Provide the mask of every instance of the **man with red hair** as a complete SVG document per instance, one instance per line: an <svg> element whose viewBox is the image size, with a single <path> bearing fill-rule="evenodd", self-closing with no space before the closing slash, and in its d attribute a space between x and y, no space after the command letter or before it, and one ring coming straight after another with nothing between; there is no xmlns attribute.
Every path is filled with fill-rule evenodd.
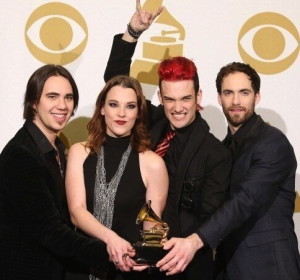
<svg viewBox="0 0 300 280"><path fill-rule="evenodd" d="M195 233L197 228L205 221L223 204L228 189L231 160L230 154L222 144L209 131L209 126L199 113L202 94L199 84L197 69L192 61L184 57L175 57L161 62L158 69L159 81L158 97L162 106L156 107L149 102L150 124L153 150L164 158L168 171L170 181L168 198L163 218L170 226L170 240L165 243L164 249L170 250L162 262L158 262L157 266L168 275L181 272L178 277L182 279L205 279L209 280L213 279L213 252L208 246L198 250L203 244L199 236ZM131 19L126 32L115 36L110 56L104 77L106 81L116 74L129 74L131 59L134 53L137 40L142 31L146 30L161 10L154 14L141 10L137 0L137 10ZM164 114L160 113L163 107ZM175 263L171 267L169 263Z"/></svg>

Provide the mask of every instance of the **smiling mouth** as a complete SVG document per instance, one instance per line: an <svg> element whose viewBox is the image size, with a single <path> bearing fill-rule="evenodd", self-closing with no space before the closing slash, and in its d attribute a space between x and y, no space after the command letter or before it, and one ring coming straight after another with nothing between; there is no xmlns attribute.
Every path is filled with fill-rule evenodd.
<svg viewBox="0 0 300 280"><path fill-rule="evenodd" d="M65 114L59 113L51 113L56 119L63 120L66 118L67 114L63 113Z"/></svg>

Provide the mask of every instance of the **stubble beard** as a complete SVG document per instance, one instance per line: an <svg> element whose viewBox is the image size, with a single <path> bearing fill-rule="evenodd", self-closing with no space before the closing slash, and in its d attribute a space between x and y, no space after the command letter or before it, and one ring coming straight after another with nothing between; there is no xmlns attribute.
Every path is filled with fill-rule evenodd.
<svg viewBox="0 0 300 280"><path fill-rule="evenodd" d="M253 106L248 111L245 107L244 110L245 114L241 116L242 115L236 114L230 115L229 110L231 109L224 109L223 107L223 112L229 124L234 127L239 127L243 125L246 121L250 119L254 112L255 107L254 103Z"/></svg>

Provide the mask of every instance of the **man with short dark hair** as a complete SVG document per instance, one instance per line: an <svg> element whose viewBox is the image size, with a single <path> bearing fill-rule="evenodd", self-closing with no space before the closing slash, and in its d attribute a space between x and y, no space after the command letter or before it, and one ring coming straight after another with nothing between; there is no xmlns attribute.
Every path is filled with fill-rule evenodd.
<svg viewBox="0 0 300 280"><path fill-rule="evenodd" d="M71 229L64 184L65 162L64 147L57 134L64 128L77 106L79 97L77 87L70 73L63 66L53 65L45 65L34 72L28 82L24 102L24 116L26 120L23 126L4 148L0 156L0 271L1 279L28 280L38 279L49 280L58 280L64 277L65 257L71 257L92 266L105 267L107 256L105 246L97 240L85 237Z"/></svg>
<svg viewBox="0 0 300 280"><path fill-rule="evenodd" d="M223 205L208 221L199 227L196 233L205 240L205 244L213 249L219 245L216 256L217 272L217 279L242 280L265 279L296 280L300 279L300 261L297 238L294 231L293 215L295 203L295 175L297 164L293 148L284 134L279 130L264 122L262 118L255 113L255 107L260 99L260 78L256 71L249 65L243 63L235 62L222 67L217 76L216 83L218 94L218 100L228 121L228 133L223 143L231 149L233 157L233 165L230 186L230 200Z"/></svg>

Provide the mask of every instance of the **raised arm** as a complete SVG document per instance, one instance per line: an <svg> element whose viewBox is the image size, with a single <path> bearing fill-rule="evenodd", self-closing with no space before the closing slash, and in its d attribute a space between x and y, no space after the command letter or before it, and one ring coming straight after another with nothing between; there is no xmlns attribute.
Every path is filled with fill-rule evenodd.
<svg viewBox="0 0 300 280"><path fill-rule="evenodd" d="M140 0L136 0L136 10L132 17L131 18L126 30L125 31L122 37L123 40L129 42L136 42L138 38L144 31L148 29L157 16L160 15L163 10L162 6L159 7L157 11L154 12L144 11L141 9Z"/></svg>
<svg viewBox="0 0 300 280"><path fill-rule="evenodd" d="M83 164L89 153L83 143L77 143L70 148L68 159L66 178L66 189L69 209L73 224L89 235L101 240L106 243L109 256L111 261L119 263L118 268L124 271L130 271L130 262L124 262L123 255L128 254L132 257L134 256L133 249L130 243L117 235L115 232L103 225L87 210L86 199L86 193L84 181Z"/></svg>
<svg viewBox="0 0 300 280"><path fill-rule="evenodd" d="M126 30L124 34L118 34L114 36L113 42L110 54L104 74L104 78L105 82L117 75L130 75L130 68L137 43L137 38L135 38L130 34L129 30L134 30L133 32L140 34L144 31L149 28L151 24L159 14L163 11L163 7L159 7L157 11L153 13L141 10L140 1L136 0L136 10L131 18ZM150 129L154 123L161 119L164 115L162 106L159 106L160 109L153 105L150 100L147 100L148 116L148 128Z"/></svg>
<svg viewBox="0 0 300 280"><path fill-rule="evenodd" d="M159 7L157 11L153 13L146 11L141 10L140 0L136 0L136 10L131 18L126 30L125 30L124 34L119 34L114 36L114 40L109 58L104 75L105 83L111 78L117 75L129 75L131 62L139 35L150 27L151 24L155 19L162 11L164 7Z"/></svg>

